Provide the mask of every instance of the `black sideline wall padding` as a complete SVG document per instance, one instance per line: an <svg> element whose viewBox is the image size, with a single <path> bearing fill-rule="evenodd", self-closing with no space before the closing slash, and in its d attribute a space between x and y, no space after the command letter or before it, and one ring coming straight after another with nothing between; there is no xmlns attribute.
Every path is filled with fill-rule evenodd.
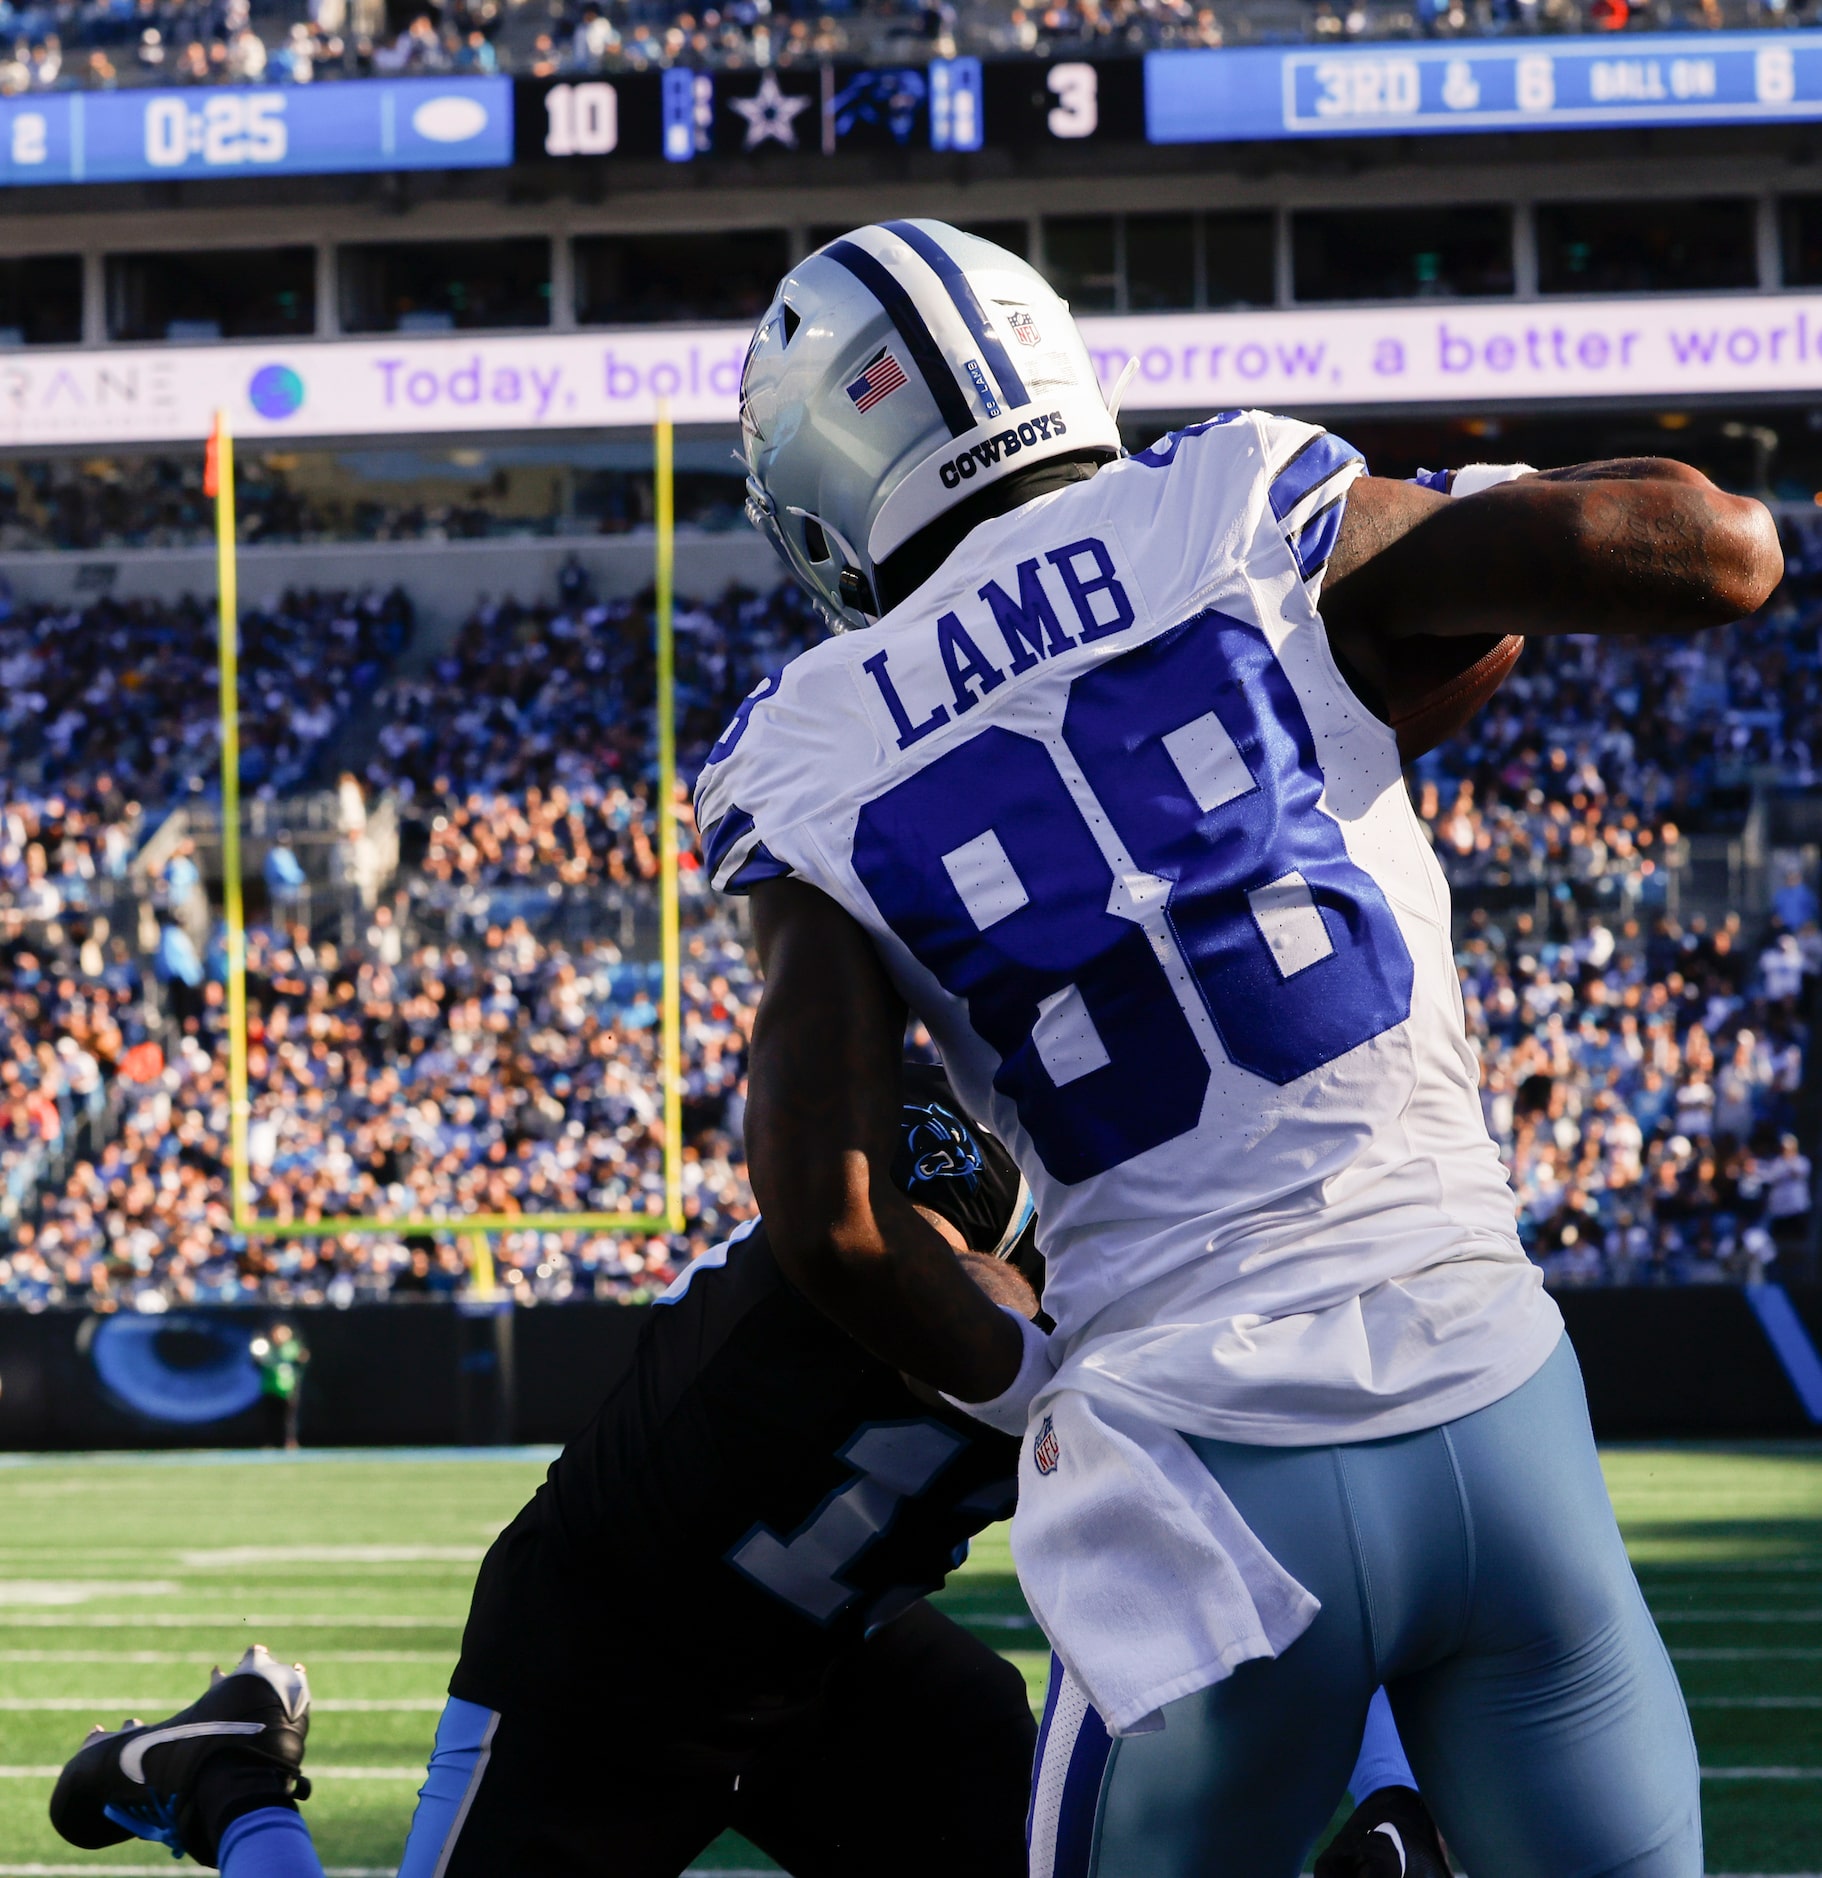
<svg viewBox="0 0 1822 1878"><path fill-rule="evenodd" d="M503 1313L415 1303L336 1310L217 1309L159 1317L97 1317L82 1311L0 1312L0 1451L252 1445L262 1436L247 1343L283 1316L295 1326L311 1353L302 1408L302 1439L311 1446L425 1445L559 1442L574 1433L625 1372L647 1309L606 1305L555 1306ZM1605 1439L1733 1438L1818 1435L1742 1293L1731 1286L1572 1292L1559 1297L1586 1379L1596 1432ZM1789 1293L1812 1338L1822 1346L1822 1286Z"/></svg>
<svg viewBox="0 0 1822 1878"><path fill-rule="evenodd" d="M581 1426L627 1366L645 1312L637 1307L584 1306L473 1313L451 1305L417 1304L283 1311L238 1307L113 1320L78 1311L0 1312L0 1451L252 1445L262 1434L246 1345L282 1317L293 1325L309 1350L301 1413L302 1439L311 1446L488 1444L561 1441ZM178 1419L187 1399L199 1409L234 1403L237 1394L249 1404L209 1419ZM124 1341L132 1355L124 1362L115 1346Z"/></svg>

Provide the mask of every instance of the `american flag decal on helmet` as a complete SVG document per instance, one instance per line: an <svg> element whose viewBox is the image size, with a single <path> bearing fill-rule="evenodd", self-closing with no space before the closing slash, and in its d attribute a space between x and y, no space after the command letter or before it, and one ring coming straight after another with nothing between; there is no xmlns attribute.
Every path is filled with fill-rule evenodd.
<svg viewBox="0 0 1822 1878"><path fill-rule="evenodd" d="M1056 1472L1060 1459L1060 1445L1054 1430L1052 1417L1047 1413L1035 1436L1033 1446L1033 1460L1040 1474L1048 1476Z"/></svg>
<svg viewBox="0 0 1822 1878"><path fill-rule="evenodd" d="M907 382L906 374L889 349L883 349L867 364L860 377L845 388L857 411L864 413Z"/></svg>

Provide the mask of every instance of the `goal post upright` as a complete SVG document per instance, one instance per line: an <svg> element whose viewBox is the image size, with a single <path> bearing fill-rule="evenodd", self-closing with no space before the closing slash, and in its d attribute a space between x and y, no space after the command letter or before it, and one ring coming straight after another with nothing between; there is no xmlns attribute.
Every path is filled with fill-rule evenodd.
<svg viewBox="0 0 1822 1878"><path fill-rule="evenodd" d="M238 599L233 444L226 410L216 410L205 459L205 493L214 497L218 592L218 682L222 860L229 1045L230 1214L235 1230L244 1231L252 1211L250 1186L248 1056L245 967L245 929L241 855L238 681Z"/></svg>
<svg viewBox="0 0 1822 1878"><path fill-rule="evenodd" d="M364 1215L285 1221L260 1215L254 1210L249 1147L248 1024L239 786L238 619L232 447L226 411L217 411L208 446L206 488L216 501L219 610L218 656L230 1103L230 1212L232 1232L251 1238L296 1239L445 1233L468 1240L477 1290L498 1295L489 1236L520 1231L676 1233L684 1229L680 969L681 965L674 654L674 441L668 401L660 398L654 426L656 817L662 985L657 1066L661 1098L664 1201L662 1211L477 1214L379 1219Z"/></svg>
<svg viewBox="0 0 1822 1878"><path fill-rule="evenodd" d="M674 641L674 464L673 427L667 399L659 398L655 432L655 469L656 578L655 583L657 802L659 853L662 995L660 1048L664 1114L665 1211L670 1231L683 1230L681 1110L682 1076L681 1050L680 929L676 787Z"/></svg>

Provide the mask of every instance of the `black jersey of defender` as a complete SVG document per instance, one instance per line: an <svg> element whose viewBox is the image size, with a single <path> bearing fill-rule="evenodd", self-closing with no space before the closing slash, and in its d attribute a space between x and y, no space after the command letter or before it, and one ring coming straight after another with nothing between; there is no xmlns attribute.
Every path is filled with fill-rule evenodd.
<svg viewBox="0 0 1822 1878"><path fill-rule="evenodd" d="M940 1585L974 1533L1012 1510L1018 1443L957 1412L919 1401L901 1378L821 1315L783 1278L760 1227L730 1245L723 1265L699 1264L678 1297L650 1308L630 1372L554 1464L538 1493L487 1555L452 1693L497 1709L523 1693L549 1704L599 1688L636 1689L654 1710L717 1698L743 1714L784 1713L811 1697L831 1661L919 1595Z"/></svg>

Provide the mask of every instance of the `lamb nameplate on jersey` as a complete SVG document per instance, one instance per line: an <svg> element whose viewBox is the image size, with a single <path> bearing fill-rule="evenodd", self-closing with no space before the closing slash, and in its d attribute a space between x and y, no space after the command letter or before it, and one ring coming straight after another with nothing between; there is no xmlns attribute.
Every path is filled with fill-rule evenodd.
<svg viewBox="0 0 1822 1878"><path fill-rule="evenodd" d="M886 744L905 750L973 709L987 695L1081 646L1112 637L1137 624L1150 624L1150 612L1113 528L1104 526L1100 532L1018 560L979 588L980 607L965 618L955 610L944 611L932 622L908 622L887 634L889 643L861 664L873 688L862 687L869 713Z"/></svg>

